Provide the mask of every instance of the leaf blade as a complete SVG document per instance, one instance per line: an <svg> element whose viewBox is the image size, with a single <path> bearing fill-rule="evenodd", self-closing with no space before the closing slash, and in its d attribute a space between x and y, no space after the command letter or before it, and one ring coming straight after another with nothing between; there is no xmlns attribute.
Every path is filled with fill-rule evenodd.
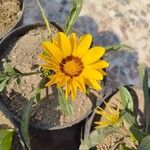
<svg viewBox="0 0 150 150"><path fill-rule="evenodd" d="M12 143L12 139L14 131L13 129L3 129L5 130L0 130L0 149L5 150L10 150L11 148Z"/></svg>
<svg viewBox="0 0 150 150"><path fill-rule="evenodd" d="M82 8L83 2L83 0L72 0L72 8L70 12L69 16L65 24L65 33L68 35L70 32L74 24L79 16L80 12Z"/></svg>
<svg viewBox="0 0 150 150"><path fill-rule="evenodd" d="M123 106L132 112L134 111L134 108L133 99L130 93L127 89L128 88L123 87L119 87L120 96L122 101Z"/></svg>
<svg viewBox="0 0 150 150"><path fill-rule="evenodd" d="M33 105L34 98L31 98L30 101L28 101L23 111L23 113L21 121L21 127L20 128L21 134L23 138L25 143L29 150L31 150L30 145L29 131L28 130L30 117L32 109L32 105Z"/></svg>

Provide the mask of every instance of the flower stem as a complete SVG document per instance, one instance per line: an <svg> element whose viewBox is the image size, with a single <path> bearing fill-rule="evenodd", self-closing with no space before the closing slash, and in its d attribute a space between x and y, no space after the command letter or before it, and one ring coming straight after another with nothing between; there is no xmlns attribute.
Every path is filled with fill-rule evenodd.
<svg viewBox="0 0 150 150"><path fill-rule="evenodd" d="M35 72L23 73L21 75L22 77L27 76L29 76L42 73L43 72L38 71L40 72Z"/></svg>

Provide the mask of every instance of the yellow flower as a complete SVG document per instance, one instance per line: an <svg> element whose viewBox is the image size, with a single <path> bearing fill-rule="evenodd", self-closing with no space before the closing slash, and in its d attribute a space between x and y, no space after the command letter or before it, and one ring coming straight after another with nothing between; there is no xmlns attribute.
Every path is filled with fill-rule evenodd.
<svg viewBox="0 0 150 150"><path fill-rule="evenodd" d="M105 120L103 121L94 122L94 123L99 126L95 127L96 128L101 128L109 126L118 125L120 122L119 118L120 119L119 105L118 105L116 110L111 108L106 102L104 102L106 106L107 109L108 107L109 113L107 112L103 109L99 107L97 108L100 110L96 110L96 114L102 115L102 118L103 116Z"/></svg>
<svg viewBox="0 0 150 150"><path fill-rule="evenodd" d="M46 69L53 70L54 74L49 77L50 79L46 86L50 86L56 83L58 87L62 87L65 89L66 97L66 98L71 94L73 99L75 99L76 95L78 89L85 93L86 91L86 85L92 87L92 88L100 91L101 87L98 81L102 80L104 75L107 73L102 70L102 69L107 67L109 66L108 62L104 61L105 60L99 59L104 55L105 51L106 50L102 47L95 46L97 47L90 48L92 40L92 36L89 34L87 34L83 36L78 40L75 33L74 33L69 37L68 37L62 32L58 32L58 34L56 38L52 39L52 42L48 41L43 41L42 46L44 51L48 55L41 54L39 57L47 63L41 66Z"/></svg>

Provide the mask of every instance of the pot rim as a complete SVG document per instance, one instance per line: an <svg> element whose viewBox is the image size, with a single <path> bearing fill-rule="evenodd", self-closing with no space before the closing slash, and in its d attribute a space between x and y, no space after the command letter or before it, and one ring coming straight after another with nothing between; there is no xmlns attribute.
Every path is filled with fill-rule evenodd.
<svg viewBox="0 0 150 150"><path fill-rule="evenodd" d="M11 35L14 39L14 36L19 37L21 37L26 32L39 26L43 26L45 24L41 23L33 23L35 24L24 25L20 27L19 27L12 31L8 33L5 37L5 38L0 41L0 49L6 47L4 46L9 45L7 41L13 38L11 38ZM30 127L32 127L44 130L56 130L68 128L72 126L76 125L81 122L85 120L93 111L96 106L96 105L92 107L94 108L89 109L86 114L85 114L75 121L71 123L66 123L68 124L56 126L49 128L45 126L41 126L35 123L31 123L30 121ZM13 112L7 114L11 114L11 116L10 117L14 119L19 122L20 122L20 118L16 116ZM53 25L60 31L63 31L61 27L61 25L58 25L54 22L49 22ZM5 106L7 109L8 112L9 107ZM105 97L107 97L111 94L109 94ZM2 103L5 105L3 101ZM98 105L101 105L102 101L101 103ZM2 102L3 100L0 99Z"/></svg>
<svg viewBox="0 0 150 150"><path fill-rule="evenodd" d="M1 38L0 36L0 41L1 41L6 37L7 37L8 34L16 28L18 27L16 26L20 26L19 25L22 21L23 20L23 16L25 8L25 1L23 0L19 0L21 3L21 12L19 16L19 17L16 22L8 31L4 33L4 36L3 34Z"/></svg>

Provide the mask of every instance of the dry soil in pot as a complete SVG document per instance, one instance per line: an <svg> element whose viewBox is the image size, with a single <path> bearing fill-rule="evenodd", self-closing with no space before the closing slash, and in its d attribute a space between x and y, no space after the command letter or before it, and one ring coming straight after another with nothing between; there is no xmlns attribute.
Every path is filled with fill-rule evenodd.
<svg viewBox="0 0 150 150"><path fill-rule="evenodd" d="M0 0L0 39L13 27L14 27L18 20L20 16L22 11L21 9L21 5L22 5L20 0Z"/></svg>
<svg viewBox="0 0 150 150"><path fill-rule="evenodd" d="M51 88L49 88L49 92L50 94L48 98L46 97L45 92L44 90L42 94L42 99L34 108L31 119L31 122L34 123L38 124L40 126L49 127L49 128L62 125L70 124L78 120L85 115L92 109L93 105L95 102L95 96L91 98L90 98L86 95L79 92L75 101L73 101L74 114L70 116L64 116L62 113L57 100L53 93ZM10 61L11 64L18 69L23 72L29 72L39 70L39 66L36 64L42 64L42 63L38 56L42 51L41 44L40 46L42 34L43 35L48 38L48 33L44 28L40 27L33 29L28 32L23 36L18 39L14 39L10 45L10 50L9 48L1 58L5 58ZM39 75L33 75L28 77L23 77L21 81L21 84L19 85L18 86L16 82L12 82L9 86L8 85L5 92L3 96L4 100L11 110L16 116L21 116L22 114L22 109L28 99L29 100L33 95L33 91L39 82L41 78ZM52 29L53 36L55 36L56 32L59 32L58 31L54 26Z"/></svg>

